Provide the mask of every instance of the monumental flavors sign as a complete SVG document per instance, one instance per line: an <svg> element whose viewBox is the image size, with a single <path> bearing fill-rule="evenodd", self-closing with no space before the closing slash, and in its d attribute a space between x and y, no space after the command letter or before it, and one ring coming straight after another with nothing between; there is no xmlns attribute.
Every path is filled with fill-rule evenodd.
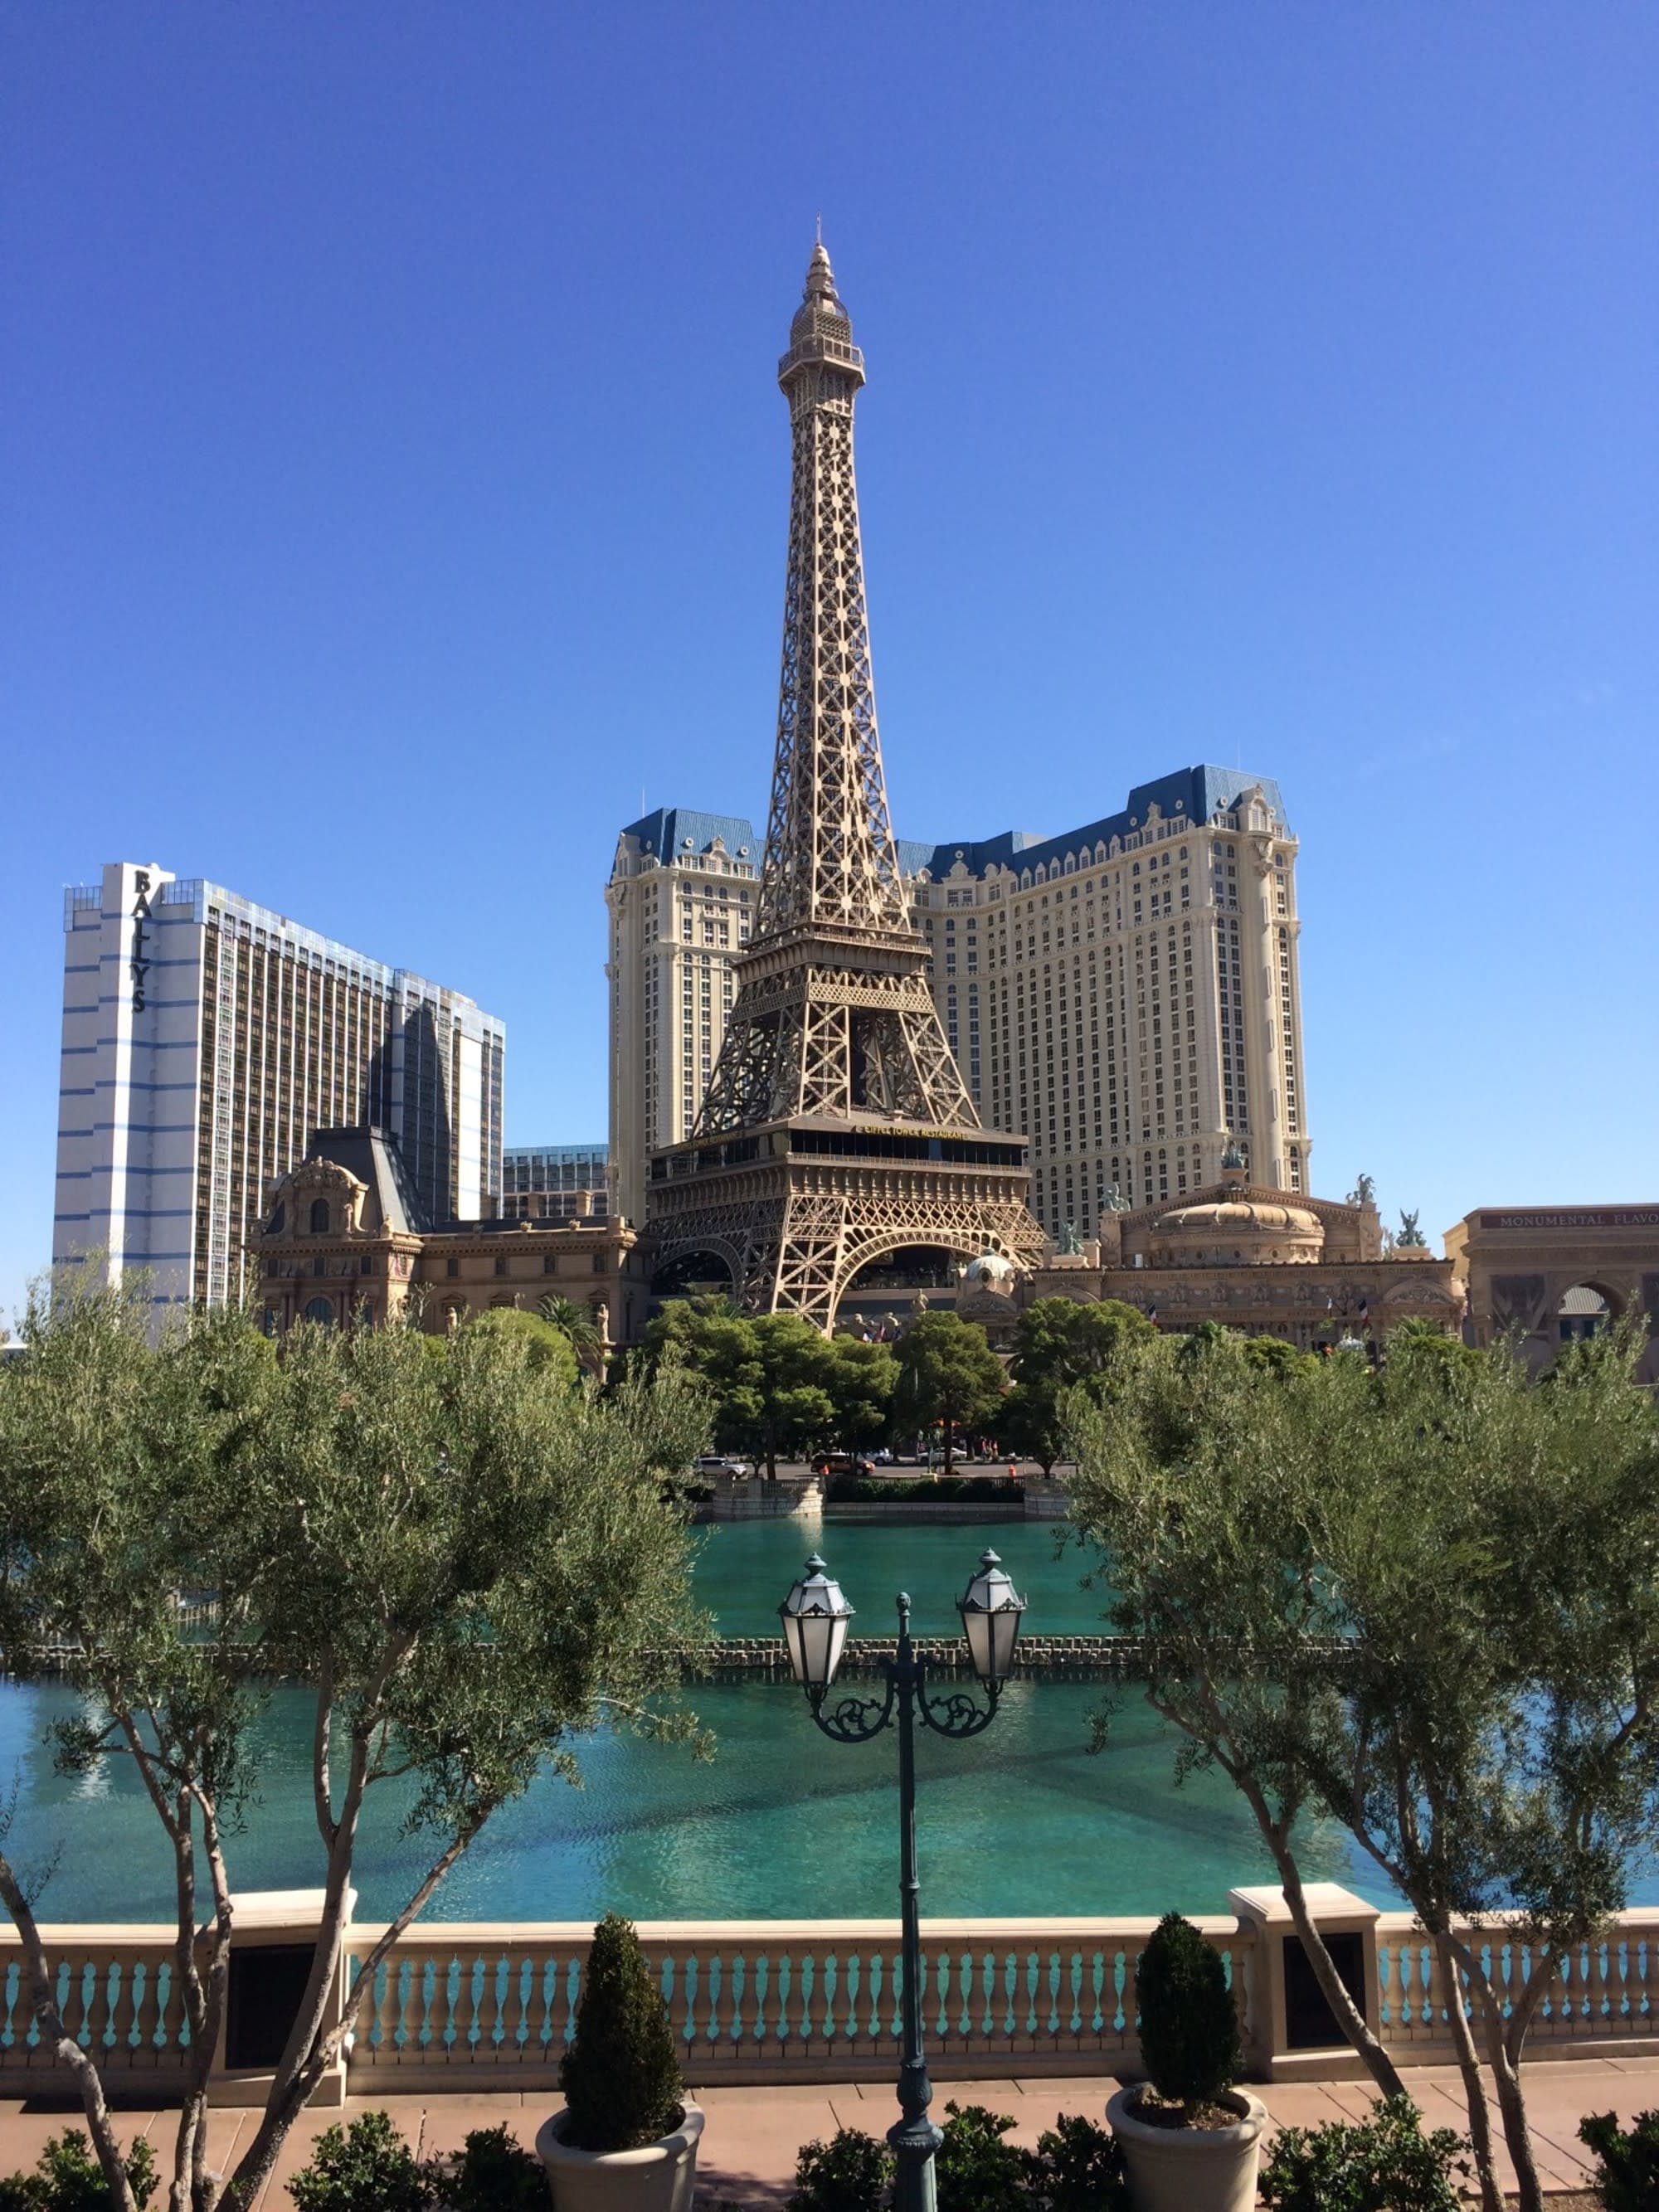
<svg viewBox="0 0 1659 2212"><path fill-rule="evenodd" d="M1534 1209L1500 1212L1482 1212L1478 1218L1480 1229L1522 1233L1542 1231L1570 1230L1659 1229L1659 1207L1617 1207L1568 1211Z"/></svg>

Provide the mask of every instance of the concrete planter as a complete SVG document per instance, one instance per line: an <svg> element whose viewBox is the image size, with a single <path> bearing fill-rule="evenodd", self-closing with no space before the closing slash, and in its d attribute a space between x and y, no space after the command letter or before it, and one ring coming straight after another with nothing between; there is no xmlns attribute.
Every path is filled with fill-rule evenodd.
<svg viewBox="0 0 1659 2212"><path fill-rule="evenodd" d="M1231 2092L1219 2101L1240 2115L1237 2125L1211 2130L1163 2128L1137 2118L1134 2111L1141 2084L1120 2089L1109 2103L1106 2118L1121 2148L1136 2212L1254 2212L1261 2137L1267 2114L1261 2101L1245 2092Z"/></svg>
<svg viewBox="0 0 1659 2212"><path fill-rule="evenodd" d="M535 2148L546 2171L555 2212L691 2212L695 2191L697 2146L706 2118L702 2109L688 2101L679 2129L659 2142L625 2151L593 2154L566 2145L561 2138L566 2115L562 2108L544 2124L538 2135Z"/></svg>

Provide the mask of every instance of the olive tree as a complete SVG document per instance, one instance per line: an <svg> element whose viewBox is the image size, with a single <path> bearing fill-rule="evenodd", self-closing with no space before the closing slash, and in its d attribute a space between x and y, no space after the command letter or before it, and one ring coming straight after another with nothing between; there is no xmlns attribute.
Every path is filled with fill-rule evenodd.
<svg viewBox="0 0 1659 2212"><path fill-rule="evenodd" d="M1584 1346L1537 1386L1507 1350L1476 1354L1443 1338L1407 1331L1380 1372L1353 1353L1285 1372L1254 1366L1228 1339L1146 1360L1109 1424L1080 1407L1083 1466L1075 1508L1117 1590L1116 1626L1145 1637L1148 1698L1188 1739L1185 1760L1214 1763L1239 1786L1274 1857L1298 1931L1334 2014L1386 2091L1399 2079L1346 1994L1304 1911L1297 1861L1298 1825L1310 1813L1337 1820L1404 1895L1431 1939L1461 2071L1485 2205L1499 2206L1480 2057L1489 2067L1524 2212L1540 2205L1520 2074L1526 2033L1569 1954L1601 1935L1625 1898L1627 1867L1654 1844L1659 1783L1659 1590L1658 1438L1651 1397L1632 1386L1638 1343L1630 1336ZM1511 1974L1499 1965L1499 1936L1511 1942Z"/></svg>
<svg viewBox="0 0 1659 2212"><path fill-rule="evenodd" d="M150 1342L143 1307L115 1291L63 1290L31 1305L23 1356L0 1370L0 1642L11 1655L48 1639L69 1644L87 1717L58 1729L58 1758L77 1768L122 1755L134 1762L171 1848L177 1906L175 1956L191 2038L170 2200L173 2212L250 2206L269 2177L292 2121L337 2058L350 2022L328 2020L366 1807L389 1784L415 1790L404 1825L427 1842L424 1866L360 1966L357 1991L371 1990L378 1966L488 1820L549 1763L574 1778L573 1740L611 1714L663 1734L691 1731L672 1701L680 1652L704 1632L690 1598L691 1537L660 1480L702 1447L702 1413L677 1381L629 1387L608 1402L569 1391L561 1366L537 1370L523 1333L464 1328L435 1360L410 1326L337 1334L304 1326L273 1346L240 1312L176 1315ZM302 1687L311 1705L310 1790L324 1901L309 1978L258 2125L222 2183L205 2165L205 2080L223 2013L234 1908L229 1850L260 1781L258 1710L276 1676ZM37 1920L39 1882L0 1851L0 1893L20 1932L40 2028L74 2072L112 2203L129 2211L95 2058L65 2034ZM188 1588L215 1593L218 1633L194 1641L182 1630L175 1594ZM65 1849L97 1850L95 1814L88 1814Z"/></svg>

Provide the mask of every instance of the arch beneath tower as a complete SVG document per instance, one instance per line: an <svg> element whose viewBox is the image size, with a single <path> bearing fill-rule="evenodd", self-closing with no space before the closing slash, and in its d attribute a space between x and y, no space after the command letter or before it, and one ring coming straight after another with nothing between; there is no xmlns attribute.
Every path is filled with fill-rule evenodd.
<svg viewBox="0 0 1659 2212"><path fill-rule="evenodd" d="M849 1239L834 1286L830 1321L831 1330L842 1319L874 1320L908 1315L918 1296L926 1296L933 1305L954 1306L959 1285L959 1269L988 1249L1006 1252L1000 1240L970 1225L959 1231L947 1227L880 1232Z"/></svg>
<svg viewBox="0 0 1659 2212"><path fill-rule="evenodd" d="M652 1273L650 1291L653 1301L683 1299L705 1295L735 1297L738 1283L738 1267L736 1251L721 1239L711 1237L682 1249L663 1261Z"/></svg>

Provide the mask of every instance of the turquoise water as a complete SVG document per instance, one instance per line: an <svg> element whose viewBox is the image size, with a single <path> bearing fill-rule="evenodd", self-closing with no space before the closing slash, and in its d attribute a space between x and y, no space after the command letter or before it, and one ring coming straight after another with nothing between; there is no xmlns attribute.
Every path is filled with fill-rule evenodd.
<svg viewBox="0 0 1659 2212"><path fill-rule="evenodd" d="M585 1787L545 1777L491 1824L436 1895L428 1918L591 1920L608 1908L643 1918L890 1917L896 1912L895 1737L843 1747L818 1734L799 1693L786 1683L698 1684L689 1698L718 1741L714 1759L607 1730L577 1745ZM1229 1887L1270 1879L1271 1868L1242 1802L1224 1778L1204 1774L1172 1784L1173 1741L1128 1685L1105 1753L1090 1753L1090 1717L1108 1693L1099 1684L1014 1682L989 1730L966 1744L920 1738L919 1839L924 1913L938 1916L1146 1914L1224 1910ZM76 1701L60 1685L0 1686L0 1787L15 1772L20 1787L6 1850L27 1875L58 1861L38 1909L46 1920L161 1920L172 1911L168 1863L155 1816L125 1761L71 1782L53 1774L42 1732ZM890 1626L893 1590L908 1586L924 1630L954 1626L952 1601L988 1540L1007 1559L1037 1628L1074 1633L1097 1625L1097 1601L1075 1589L1081 1554L1055 1562L1054 1529L1039 1525L890 1528L827 1523L820 1545L869 1630ZM278 1690L261 1724L259 1801L228 1847L233 1884L242 1890L317 1887L324 1873L309 1802L307 1707L297 1693ZM775 1630L776 1604L818 1533L793 1523L716 1526L702 1556L699 1586L728 1634ZM368 1815L357 1858L361 1917L386 1917L412 1887L424 1861L399 1826L409 1796L387 1784ZM1303 1854L1308 1878L1339 1880L1386 1904L1390 1893L1334 1828L1308 1832ZM1637 1899L1659 1899L1656 1880Z"/></svg>
<svg viewBox="0 0 1659 2212"><path fill-rule="evenodd" d="M997 1551L1029 1607L1023 1624L1029 1632L1056 1634L1103 1632L1102 1596L1079 1586L1089 1557L1074 1544L1062 1545L1066 1523L1018 1521L980 1525L839 1522L831 1518L820 1523L783 1521L715 1523L699 1532L705 1539L697 1575L698 1594L716 1616L718 1632L729 1636L777 1635L777 1607L812 1549L821 1553L856 1612L854 1634L886 1635L894 1632L896 1593L906 1589L913 1600L913 1626L920 1634L959 1633L955 1606L987 1545Z"/></svg>
<svg viewBox="0 0 1659 2212"><path fill-rule="evenodd" d="M843 1747L818 1735L798 1692L785 1684L698 1685L694 1705L719 1739L714 1759L607 1732L579 1747L585 1788L545 1777L491 1824L437 1894L432 1917L591 1920L609 1907L641 1917L784 1918L890 1917L896 1911L895 1738ZM1133 1692L1106 1753L1088 1753L1089 1715L1103 1694L1098 1685L1015 1682L991 1729L967 1744L923 1735L919 1744L919 1838L925 1912L942 1916L1147 1913L1223 1909L1230 1885L1267 1879L1269 1869L1247 1814L1229 1784L1205 1776L1171 1789L1170 1741ZM0 1695L0 1774L19 1765L23 1784L7 1850L27 1870L59 1859L39 1910L47 1920L162 1919L171 1910L168 1868L155 1817L126 1764L115 1759L94 1783L56 1778L39 1738L48 1719L74 1702L61 1686L11 1687ZM323 1871L308 1797L307 1707L296 1693L278 1692L264 1724L261 1802L228 1849L234 1885L250 1889L315 1887ZM370 1920L389 1915L419 1872L416 1846L398 1832L405 1797L386 1784L358 1850L359 1915ZM1348 1856L1334 1834L1311 1851L1310 1877L1351 1879Z"/></svg>

